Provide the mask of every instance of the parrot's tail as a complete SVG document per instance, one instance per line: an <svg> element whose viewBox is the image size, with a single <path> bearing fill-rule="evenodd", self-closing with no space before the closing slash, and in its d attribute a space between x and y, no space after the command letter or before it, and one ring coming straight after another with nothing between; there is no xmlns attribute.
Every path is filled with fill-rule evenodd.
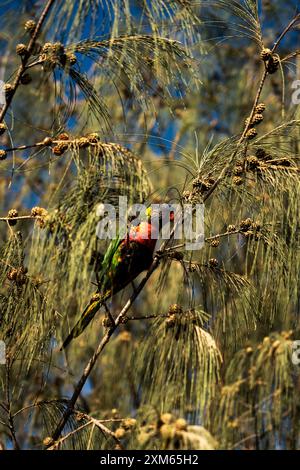
<svg viewBox="0 0 300 470"><path fill-rule="evenodd" d="M93 295L89 303L83 312L80 318L71 331L63 343L60 349L61 350L65 349L73 339L77 337L81 334L91 321L94 317L97 312L103 304L110 296L110 292L106 292L104 295L98 294Z"/></svg>

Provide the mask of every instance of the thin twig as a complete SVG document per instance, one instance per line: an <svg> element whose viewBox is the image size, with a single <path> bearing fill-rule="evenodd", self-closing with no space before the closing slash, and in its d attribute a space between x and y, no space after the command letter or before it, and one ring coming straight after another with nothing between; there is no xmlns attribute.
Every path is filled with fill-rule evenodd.
<svg viewBox="0 0 300 470"><path fill-rule="evenodd" d="M39 216L23 215L25 216L8 217L0 217L0 221L9 221L20 220L37 219L43 219L41 218L43 217Z"/></svg>
<svg viewBox="0 0 300 470"><path fill-rule="evenodd" d="M14 449L16 450L20 450L20 448L16 435L14 423L14 420L11 408L10 389L10 362L9 358L7 358L6 363L6 399L8 422L8 426L10 433Z"/></svg>
<svg viewBox="0 0 300 470"><path fill-rule="evenodd" d="M38 37L41 31L44 22L52 6L56 0L48 0L48 1L41 15L29 42L27 48L27 52L17 72L12 88L0 113L0 123L2 122L11 103L19 85L22 77L26 69L27 64L30 57L31 56Z"/></svg>
<svg viewBox="0 0 300 470"><path fill-rule="evenodd" d="M300 20L300 14L297 14L291 21L283 31L280 35L279 37L274 44L272 49L272 53L274 53L278 47L282 40L285 36L292 28L295 24L296 22Z"/></svg>

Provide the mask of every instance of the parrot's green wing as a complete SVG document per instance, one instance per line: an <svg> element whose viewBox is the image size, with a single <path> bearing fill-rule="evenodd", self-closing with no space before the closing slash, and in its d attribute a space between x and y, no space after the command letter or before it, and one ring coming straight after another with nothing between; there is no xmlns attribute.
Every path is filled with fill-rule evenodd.
<svg viewBox="0 0 300 470"><path fill-rule="evenodd" d="M101 270L98 276L99 281L102 294L103 292L104 294L106 290L109 289L110 276L112 272L114 272L117 267L119 257L118 253L122 239L118 237L112 240L109 245L103 258L101 266Z"/></svg>
<svg viewBox="0 0 300 470"><path fill-rule="evenodd" d="M82 313L79 319L62 345L61 349L64 349L74 338L79 336L84 330L94 317L96 313L106 300L111 296L110 282L111 274L115 271L119 257L118 251L122 240L118 237L110 242L102 262L101 270L98 277L101 289L101 293L94 294L91 300Z"/></svg>

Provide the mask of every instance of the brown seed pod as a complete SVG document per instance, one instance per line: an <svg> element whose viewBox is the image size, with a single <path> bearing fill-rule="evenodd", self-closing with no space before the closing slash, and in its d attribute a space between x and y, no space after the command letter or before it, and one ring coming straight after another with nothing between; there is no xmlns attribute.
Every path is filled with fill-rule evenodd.
<svg viewBox="0 0 300 470"><path fill-rule="evenodd" d="M24 26L25 30L29 32L33 32L36 27L36 22L33 20L29 20L25 22Z"/></svg>
<svg viewBox="0 0 300 470"><path fill-rule="evenodd" d="M82 137L77 140L77 145L78 143L79 148L84 148L88 147L90 143L88 138L84 137Z"/></svg>
<svg viewBox="0 0 300 470"><path fill-rule="evenodd" d="M263 48L260 55L261 59L265 62L269 60L271 56L272 52L269 48Z"/></svg>
<svg viewBox="0 0 300 470"><path fill-rule="evenodd" d="M243 184L243 178L239 176L234 176L232 180L233 184L237 186L239 186Z"/></svg>
<svg viewBox="0 0 300 470"><path fill-rule="evenodd" d="M13 219L17 217L18 217L18 211L16 209L13 209L9 210L8 214L8 218L12 218ZM8 225L13 226L17 224L17 220L12 220L7 222L10 224Z"/></svg>
<svg viewBox="0 0 300 470"><path fill-rule="evenodd" d="M242 220L240 223L240 229L241 231L245 231L249 229L252 225L252 223L253 223L251 218L249 218Z"/></svg>
<svg viewBox="0 0 300 470"><path fill-rule="evenodd" d="M267 64L267 70L269 74L273 74L278 70L280 62L280 58L278 54L275 54L271 56Z"/></svg>
<svg viewBox="0 0 300 470"><path fill-rule="evenodd" d="M260 114L256 113L253 117L253 122L254 126L256 124L260 124L263 120L264 119L263 114Z"/></svg>
<svg viewBox="0 0 300 470"><path fill-rule="evenodd" d="M182 307L178 304L171 304L169 307L168 313L169 315L176 314L174 315L178 314L182 314L183 312L183 311Z"/></svg>
<svg viewBox="0 0 300 470"><path fill-rule="evenodd" d="M236 226L232 224L230 224L229 226L228 224L227 230L228 232L232 232L236 231Z"/></svg>
<svg viewBox="0 0 300 470"><path fill-rule="evenodd" d="M257 136L257 132L255 128L251 128L253 129L249 129L246 134L247 139L250 140L256 137Z"/></svg>
<svg viewBox="0 0 300 470"><path fill-rule="evenodd" d="M7 129L7 128L5 123L0 123L0 136L4 134Z"/></svg>
<svg viewBox="0 0 300 470"><path fill-rule="evenodd" d="M41 207L36 206L31 209L31 216L34 217L39 217L37 216L43 217L47 215L48 214L47 210Z"/></svg>
<svg viewBox="0 0 300 470"><path fill-rule="evenodd" d="M68 149L68 145L66 144L60 143L58 144L52 148L53 155L54 154L58 156L63 155L66 150Z"/></svg>
<svg viewBox="0 0 300 470"><path fill-rule="evenodd" d="M266 107L264 103L260 103L256 106L255 111L255 113L261 114L262 113L265 111Z"/></svg>
<svg viewBox="0 0 300 470"><path fill-rule="evenodd" d="M61 133L60 135L59 133L58 140L67 140L68 142L69 138L69 134L65 133Z"/></svg>
<svg viewBox="0 0 300 470"><path fill-rule="evenodd" d="M8 83L6 83L3 88L4 91L6 96L8 96L12 93L13 89L12 85Z"/></svg>
<svg viewBox="0 0 300 470"><path fill-rule="evenodd" d="M48 436L49 437L45 437L43 441L43 445L47 447L48 447L54 444L55 440L54 442L53 438Z"/></svg>
<svg viewBox="0 0 300 470"><path fill-rule="evenodd" d="M16 53L21 56L25 56L27 53L27 48L25 44L19 43L21 44L17 44L16 49Z"/></svg>
<svg viewBox="0 0 300 470"><path fill-rule="evenodd" d="M212 185L214 181L211 179L207 179L195 178L192 184L193 185L193 189L198 192L203 193L209 190Z"/></svg>
<svg viewBox="0 0 300 470"><path fill-rule="evenodd" d="M212 267L217 267L219 263L217 259L216 258L213 258L209 259L209 266Z"/></svg>
<svg viewBox="0 0 300 470"><path fill-rule="evenodd" d="M212 239L210 243L211 247L218 247L220 244L220 240L221 239L217 238L213 240Z"/></svg>
<svg viewBox="0 0 300 470"><path fill-rule="evenodd" d="M5 160L7 157L7 152L4 150L0 150L0 161Z"/></svg>
<svg viewBox="0 0 300 470"><path fill-rule="evenodd" d="M53 51L54 48L52 43L48 42L46 43L42 46L42 48L41 52L45 54L47 54Z"/></svg>
<svg viewBox="0 0 300 470"><path fill-rule="evenodd" d="M248 156L246 159L247 169L252 170L256 170L259 165L260 164L258 158L255 156Z"/></svg>

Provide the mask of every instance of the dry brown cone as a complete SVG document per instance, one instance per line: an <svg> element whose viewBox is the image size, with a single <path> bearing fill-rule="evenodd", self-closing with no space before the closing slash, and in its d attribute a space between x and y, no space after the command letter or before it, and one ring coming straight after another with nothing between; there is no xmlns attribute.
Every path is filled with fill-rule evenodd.
<svg viewBox="0 0 300 470"><path fill-rule="evenodd" d="M178 304L171 304L169 307L168 313L169 315L176 314L174 315L178 314L182 314L183 312L182 306Z"/></svg>
<svg viewBox="0 0 300 470"><path fill-rule="evenodd" d="M62 141L53 147L52 150L53 154L57 155L58 156L63 155L68 148L68 145Z"/></svg>
<svg viewBox="0 0 300 470"><path fill-rule="evenodd" d="M4 91L6 96L9 96L12 92L13 88L11 84L10 83L6 83L3 88Z"/></svg>
<svg viewBox="0 0 300 470"><path fill-rule="evenodd" d="M241 231L245 231L249 229L252 225L253 222L252 219L248 218L243 220L242 220L240 224L240 229Z"/></svg>
<svg viewBox="0 0 300 470"><path fill-rule="evenodd" d="M7 217L10 218L14 219L15 218L19 216L17 215L19 215L17 210L16 209L12 209L10 210L9 211ZM8 225L13 226L17 224L17 220L12 220L7 222L10 224Z"/></svg>
<svg viewBox="0 0 300 470"><path fill-rule="evenodd" d="M69 134L65 133L61 133L60 135L59 133L57 140L67 140L68 142L69 138Z"/></svg>
<svg viewBox="0 0 300 470"><path fill-rule="evenodd" d="M4 150L0 150L0 161L5 160L7 157L7 152Z"/></svg>
<svg viewBox="0 0 300 470"><path fill-rule="evenodd" d="M254 170L258 168L260 164L260 163L257 157L255 156L249 156L246 158L247 168L247 169L252 170Z"/></svg>
<svg viewBox="0 0 300 470"><path fill-rule="evenodd" d="M234 176L232 180L234 185L239 186L243 184L243 178L239 176Z"/></svg>
<svg viewBox="0 0 300 470"><path fill-rule="evenodd" d="M26 55L27 51L27 48L25 44L19 43L21 44L17 44L16 49L16 53L21 56Z"/></svg>
<svg viewBox="0 0 300 470"><path fill-rule="evenodd" d="M280 59L277 53L276 55L272 55L269 60L267 64L267 70L269 74L274 74L278 70L280 63Z"/></svg>
<svg viewBox="0 0 300 470"><path fill-rule="evenodd" d="M256 137L257 136L257 132L255 128L251 128L253 129L249 129L246 134L246 138L249 140L250 140Z"/></svg>
<svg viewBox="0 0 300 470"><path fill-rule="evenodd" d="M30 20L26 21L26 22L24 26L25 30L29 32L33 32L35 30L36 26L36 22L33 20Z"/></svg>
<svg viewBox="0 0 300 470"><path fill-rule="evenodd" d="M264 103L260 103L256 106L255 111L255 113L260 114L264 112L266 108L266 105Z"/></svg>
<svg viewBox="0 0 300 470"><path fill-rule="evenodd" d="M213 258L209 259L209 266L212 267L217 267L219 263L217 259L216 258Z"/></svg>
<svg viewBox="0 0 300 470"><path fill-rule="evenodd" d="M34 217L45 217L48 213L49 212L45 209L41 207L36 206L31 209L31 216Z"/></svg>
<svg viewBox="0 0 300 470"><path fill-rule="evenodd" d="M263 120L264 119L263 114L256 113L253 117L253 120L252 121L254 125L256 125L260 124Z"/></svg>
<svg viewBox="0 0 300 470"><path fill-rule="evenodd" d="M4 134L7 129L7 128L5 123L0 123L0 136Z"/></svg>
<svg viewBox="0 0 300 470"><path fill-rule="evenodd" d="M221 239L217 238L215 239L210 242L211 247L218 247L220 244L220 240Z"/></svg>
<svg viewBox="0 0 300 470"><path fill-rule="evenodd" d="M261 59L265 62L269 60L270 58L272 53L270 49L268 48L263 48L260 55Z"/></svg>

